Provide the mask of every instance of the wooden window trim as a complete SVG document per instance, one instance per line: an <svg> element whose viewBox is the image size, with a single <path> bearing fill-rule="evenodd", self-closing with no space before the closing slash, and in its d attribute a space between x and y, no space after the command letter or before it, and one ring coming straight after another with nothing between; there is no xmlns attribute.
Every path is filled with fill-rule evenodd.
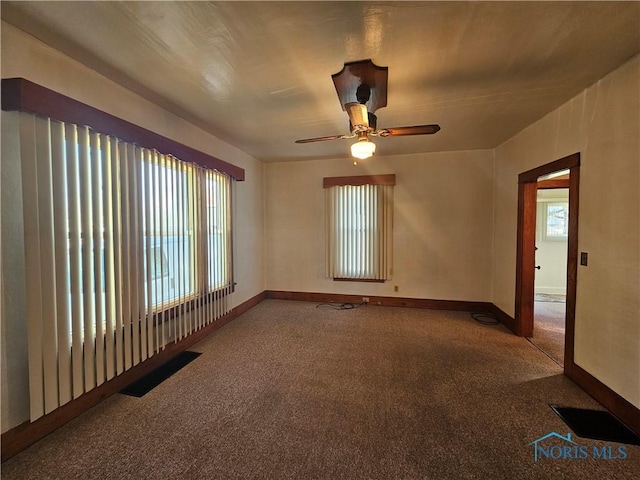
<svg viewBox="0 0 640 480"><path fill-rule="evenodd" d="M347 185L351 186L374 185L383 185L396 186L396 178L395 174L385 174L383 175L373 175L353 176L331 177L327 177L323 178L323 188L330 188L336 186L345 186Z"/></svg>
<svg viewBox="0 0 640 480"><path fill-rule="evenodd" d="M2 110L28 112L43 115L59 121L81 125L86 125L100 133L114 136L124 141L137 144L146 148L155 149L164 154L171 155L183 161L193 162L206 168L214 169L227 174L239 181L244 181L245 177L244 169L158 134L54 91L25 79L21 78L2 79Z"/></svg>
<svg viewBox="0 0 640 480"><path fill-rule="evenodd" d="M232 283L224 287L206 293L194 294L181 303L175 302L161 310L157 310L150 314L154 321L162 321L167 322L179 316L190 312L196 308L211 303L215 300L219 300L235 292L236 282Z"/></svg>

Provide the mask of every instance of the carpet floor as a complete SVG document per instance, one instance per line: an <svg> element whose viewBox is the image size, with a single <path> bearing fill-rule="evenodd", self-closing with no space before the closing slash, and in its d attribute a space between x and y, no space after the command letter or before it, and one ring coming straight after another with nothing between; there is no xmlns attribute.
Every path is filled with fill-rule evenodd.
<svg viewBox="0 0 640 480"><path fill-rule="evenodd" d="M533 336L530 341L553 359L560 365L564 365L565 326L566 303L546 302L534 301L534 331Z"/></svg>
<svg viewBox="0 0 640 480"><path fill-rule="evenodd" d="M543 302L562 303L566 303L566 294L557 294L539 293L534 294L534 302Z"/></svg>
<svg viewBox="0 0 640 480"><path fill-rule="evenodd" d="M501 326L484 326L472 320L469 313L367 306L352 310L323 309L306 302L266 300L190 349L203 354L141 398L115 394L2 465L2 479L512 479L635 479L640 468L640 447L626 446L626 459L534 459L532 442L553 431L565 437L569 430L548 404L590 408L602 408L562 374L562 369L526 340L515 336ZM575 441L589 449L603 443L572 436Z"/></svg>

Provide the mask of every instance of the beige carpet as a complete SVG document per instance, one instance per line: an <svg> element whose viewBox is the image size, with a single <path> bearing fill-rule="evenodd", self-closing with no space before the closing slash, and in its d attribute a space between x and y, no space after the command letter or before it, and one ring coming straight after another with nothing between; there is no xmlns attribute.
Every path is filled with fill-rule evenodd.
<svg viewBox="0 0 640 480"><path fill-rule="evenodd" d="M565 436L569 429L547 404L593 408L599 405L564 376L558 366L528 342L500 327L481 326L465 313L367 306L345 311L315 308L312 303L267 300L195 346L202 355L142 398L116 394L1 466L3 479L465 479L633 479L640 470L640 447L629 447L627 460L544 460L534 463L531 442L553 430ZM590 448L599 442L577 439Z"/></svg>
<svg viewBox="0 0 640 480"><path fill-rule="evenodd" d="M542 302L536 301L534 304L534 329L533 336L530 341L548 355L560 365L564 365L565 325L566 303L552 302Z"/></svg>

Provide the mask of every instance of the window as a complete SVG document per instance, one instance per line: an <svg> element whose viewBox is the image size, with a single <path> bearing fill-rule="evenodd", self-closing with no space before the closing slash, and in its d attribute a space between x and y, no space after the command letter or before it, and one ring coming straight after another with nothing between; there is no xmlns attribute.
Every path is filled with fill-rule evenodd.
<svg viewBox="0 0 640 480"><path fill-rule="evenodd" d="M566 240L568 237L569 215L569 207L568 202L543 202L544 236L544 240L548 241L559 240Z"/></svg>
<svg viewBox="0 0 640 480"><path fill-rule="evenodd" d="M141 242L142 269L130 268L130 274L141 277L145 311L158 312L195 297L198 260L194 224L199 218L195 195L198 174L195 167L142 148L139 157L141 178L139 182L141 200L139 226L142 230L141 238L128 236L128 243L134 246ZM108 155L100 141L109 143L112 139L89 132L97 138L94 149L84 141L82 146L73 139L66 146L65 151L68 176L66 180L72 187L70 194L78 194L81 201L75 207L69 198L66 213L77 238L71 244L80 244L80 251L70 249L68 262L77 266L77 274L72 276L68 270L69 305L73 305L74 293L77 289L84 320L88 313L84 305L98 305L99 309L91 313L96 315L96 320L83 321L82 330L89 327L91 336L107 328L106 293L116 288L113 281L108 287L104 257L113 255L113 227L105 232L105 224L112 224L105 216L105 210L121 209L122 205L109 204L103 184L104 177L113 186L114 179L107 169ZM214 235L208 235L207 264L201 266L200 270L208 270L209 284L201 286L202 290L214 291L228 286L230 282L230 210L226 207L230 193L230 182L224 174L206 170L201 176L206 185L206 202L220 207L210 207L204 223ZM93 328L99 319L103 328ZM87 231L86 225L94 225L94 230ZM110 242L111 248L107 251L105 241ZM124 195L125 203L133 199ZM113 265L115 256L106 263ZM115 272L110 272L109 279L113 279ZM69 315L70 332L73 320ZM95 226L101 233L96 235ZM78 288L71 288L72 282Z"/></svg>
<svg viewBox="0 0 640 480"><path fill-rule="evenodd" d="M393 212L393 185L395 185L395 175L325 178L325 190L327 210L327 277L339 280L383 281L391 278L392 269L391 264Z"/></svg>
<svg viewBox="0 0 640 480"><path fill-rule="evenodd" d="M245 180L244 169L182 144L26 80L15 78L2 80L2 109L21 112L10 120L18 123L20 165L22 200L12 198L16 206L22 205L27 330L31 421L37 419L159 352L169 343L178 341L230 312L228 298L233 289L231 227L231 198L234 182ZM207 234L212 224L206 213L208 204L216 205L216 241L209 243ZM216 190L220 198L212 202L207 196L207 178L214 176L223 187ZM22 233L20 228L14 229L11 238ZM210 265L217 266L216 274L211 273ZM162 152L139 147L139 143Z"/></svg>
<svg viewBox="0 0 640 480"><path fill-rule="evenodd" d="M541 242L565 242L568 240L569 218L569 212L568 189L564 188L538 190L537 199L537 213L536 230L537 240Z"/></svg>
<svg viewBox="0 0 640 480"><path fill-rule="evenodd" d="M227 297L233 290L231 226L231 198L233 181L229 175L209 169L79 126L21 112L20 123L28 318L31 405L31 418L36 418L79 396L159 352L170 342L177 341L223 316L229 311Z"/></svg>
<svg viewBox="0 0 640 480"><path fill-rule="evenodd" d="M184 164L151 151L146 151L143 168L144 179L143 186L143 196L146 204L142 211L145 305L149 305L154 311L162 310L182 301L193 298L196 292L196 271L195 267L198 263L195 246L193 205L195 204L195 194L196 174L193 166Z"/></svg>
<svg viewBox="0 0 640 480"><path fill-rule="evenodd" d="M226 287L231 283L231 222L230 182L228 176L212 171L207 171L205 182L206 196L206 219L207 231L206 235L207 243L208 287L209 292L217 291Z"/></svg>

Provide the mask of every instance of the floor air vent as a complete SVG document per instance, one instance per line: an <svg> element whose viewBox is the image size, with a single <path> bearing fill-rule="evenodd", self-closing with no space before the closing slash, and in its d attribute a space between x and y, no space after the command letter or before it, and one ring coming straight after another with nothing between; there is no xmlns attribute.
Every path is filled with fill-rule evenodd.
<svg viewBox="0 0 640 480"><path fill-rule="evenodd" d="M121 390L119 393L136 397L142 397L165 380L184 367L196 358L202 354L198 352L184 351L167 362L153 370L145 376Z"/></svg>

